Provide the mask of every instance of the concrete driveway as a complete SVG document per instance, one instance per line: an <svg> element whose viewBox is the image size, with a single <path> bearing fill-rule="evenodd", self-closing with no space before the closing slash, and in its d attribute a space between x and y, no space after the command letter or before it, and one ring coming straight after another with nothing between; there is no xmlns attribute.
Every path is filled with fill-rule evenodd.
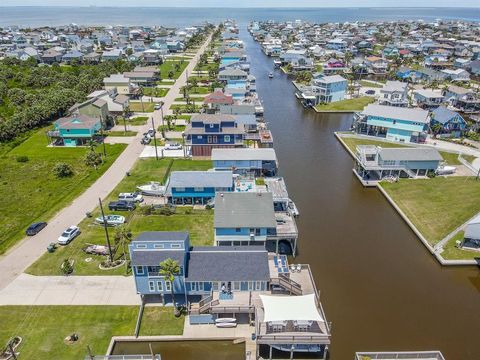
<svg viewBox="0 0 480 360"><path fill-rule="evenodd" d="M158 155L159 157L178 158L183 158L184 156L184 151L183 149L179 150L164 150L164 146L159 146L157 147ZM141 154L140 153L140 158L153 158L156 156L155 151L155 147L153 146L145 146L145 147Z"/></svg>
<svg viewBox="0 0 480 360"><path fill-rule="evenodd" d="M136 292L134 281L133 277L114 276L35 276L26 274L22 274L0 291L0 305L140 305L140 297Z"/></svg>

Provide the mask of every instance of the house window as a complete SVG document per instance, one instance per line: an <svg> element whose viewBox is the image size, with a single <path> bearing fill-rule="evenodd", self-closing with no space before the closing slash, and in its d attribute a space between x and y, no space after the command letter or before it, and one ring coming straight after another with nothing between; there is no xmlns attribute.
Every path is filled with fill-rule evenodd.
<svg viewBox="0 0 480 360"><path fill-rule="evenodd" d="M210 143L212 143L212 136L208 136L207 138L207 142Z"/></svg>
<svg viewBox="0 0 480 360"><path fill-rule="evenodd" d="M256 290L259 291L261 290L261 281L256 281Z"/></svg>
<svg viewBox="0 0 480 360"><path fill-rule="evenodd" d="M154 244L154 248L157 249L163 249L164 248L164 244Z"/></svg>
<svg viewBox="0 0 480 360"><path fill-rule="evenodd" d="M157 288L159 292L163 292L163 285L162 281L157 281Z"/></svg>
<svg viewBox="0 0 480 360"><path fill-rule="evenodd" d="M214 128L214 124L209 124L210 129L211 128Z"/></svg>
<svg viewBox="0 0 480 360"><path fill-rule="evenodd" d="M261 234L261 229L257 228L256 230L255 228L255 236L260 236Z"/></svg>
<svg viewBox="0 0 480 360"><path fill-rule="evenodd" d="M181 244L171 244L171 248L174 249L180 249L181 248Z"/></svg>
<svg viewBox="0 0 480 360"><path fill-rule="evenodd" d="M165 290L170 292L171 290L171 286L172 286L170 281L165 281Z"/></svg>
<svg viewBox="0 0 480 360"><path fill-rule="evenodd" d="M185 192L185 188L183 187L177 187L174 189L178 192Z"/></svg>
<svg viewBox="0 0 480 360"><path fill-rule="evenodd" d="M202 135L198 135L197 138L198 139L202 139Z"/></svg>
<svg viewBox="0 0 480 360"><path fill-rule="evenodd" d="M202 187L195 187L194 190L196 192L203 192L204 190L204 188Z"/></svg>
<svg viewBox="0 0 480 360"><path fill-rule="evenodd" d="M254 283L253 281L249 281L248 284L248 289L249 291L253 291L254 289Z"/></svg>
<svg viewBox="0 0 480 360"><path fill-rule="evenodd" d="M214 291L218 291L220 287L219 288L219 283L217 282L212 282L212 290Z"/></svg>
<svg viewBox="0 0 480 360"><path fill-rule="evenodd" d="M225 143L226 142L230 142L230 135L225 135L224 138Z"/></svg>
<svg viewBox="0 0 480 360"><path fill-rule="evenodd" d="M136 248L141 249L146 249L147 247L147 245L145 244L137 244Z"/></svg>
<svg viewBox="0 0 480 360"><path fill-rule="evenodd" d="M217 141L217 136L213 136L212 138L213 138L212 142L215 143L217 143L218 139Z"/></svg>
<svg viewBox="0 0 480 360"><path fill-rule="evenodd" d="M235 231L238 232L236 233L241 232L241 228L236 228Z"/></svg>
<svg viewBox="0 0 480 360"><path fill-rule="evenodd" d="M240 286L242 284L238 281L234 281L233 284L233 290L236 291L240 291Z"/></svg>
<svg viewBox="0 0 480 360"><path fill-rule="evenodd" d="M144 273L144 267L142 266L137 266L136 269L137 274L139 275L143 275Z"/></svg>
<svg viewBox="0 0 480 360"><path fill-rule="evenodd" d="M154 292L155 290L155 286L154 281L149 281L149 290L150 292Z"/></svg>

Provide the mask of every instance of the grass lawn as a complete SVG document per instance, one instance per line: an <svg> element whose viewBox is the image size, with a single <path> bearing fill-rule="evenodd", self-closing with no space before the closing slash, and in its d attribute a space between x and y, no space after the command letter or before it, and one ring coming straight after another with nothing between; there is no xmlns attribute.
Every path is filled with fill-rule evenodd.
<svg viewBox="0 0 480 360"><path fill-rule="evenodd" d="M83 159L88 150L83 147L74 148L56 147L57 148L47 147L46 127L35 132L25 141L0 157L0 206L2 215L0 219L0 253L2 253L24 236L24 232L30 223L41 220L48 221L52 216L82 193L104 173L126 147L124 144L106 145L107 155L106 162L96 170L85 165ZM52 174L52 170L57 162L64 162L72 165L74 172L72 177L60 179ZM28 156L29 161L23 163L15 161L18 156ZM98 146L97 151L103 150Z"/></svg>
<svg viewBox="0 0 480 360"><path fill-rule="evenodd" d="M367 105L374 102L376 100L372 97L364 96L366 97L362 97L351 99L343 100L326 104L320 104L315 107L318 111L359 111L363 109Z"/></svg>
<svg viewBox="0 0 480 360"><path fill-rule="evenodd" d="M163 128L164 131L171 131L180 132L185 130L186 126L184 125L176 125L174 126L172 125L169 130L165 124L164 126L160 126L158 129L160 132Z"/></svg>
<svg viewBox="0 0 480 360"><path fill-rule="evenodd" d="M200 102L203 103L204 99L203 97L190 97L190 101ZM186 99L182 97L178 97L180 98L175 98L174 102L175 101L181 101L186 102L187 99Z"/></svg>
<svg viewBox="0 0 480 360"><path fill-rule="evenodd" d="M381 183L384 189L425 237L430 244L434 245L458 227L467 221L480 211L480 181L476 181L474 177L435 177L437 178L412 180L402 179L395 183Z"/></svg>
<svg viewBox="0 0 480 360"><path fill-rule="evenodd" d="M146 116L142 116L138 117L134 117L127 120L127 124L130 125L134 126L145 125L148 120L148 117ZM122 125L124 120L120 119L116 121L118 122L116 123Z"/></svg>
<svg viewBox="0 0 480 360"><path fill-rule="evenodd" d="M93 214L93 218L85 218L79 225L82 233L67 246L58 247L54 253L45 252L37 261L28 268L26 272L33 275L61 275L60 267L64 259L69 258L74 260L74 275L123 275L131 273L123 267L106 271L100 270L98 266L105 257L85 254L82 249L88 244L106 245L104 228L94 223L94 218L100 215L98 208ZM190 207L177 207L176 213L170 216L158 215L143 215L138 207L134 212L115 212L127 218L127 227L131 230L133 238L145 231L189 231L192 245L213 245L213 210L194 210ZM196 170L209 170L212 166L211 161L202 161L179 159L164 159L160 160L150 159L139 159L131 172L129 176L124 178L108 196L104 203L106 214L110 213L106 206L109 201L116 200L120 192L135 192L136 186L152 181L165 182L170 171ZM110 241L114 243L115 228L111 227L109 231ZM117 251L117 258L123 256L122 251Z"/></svg>
<svg viewBox="0 0 480 360"><path fill-rule="evenodd" d="M381 88L384 86L377 83L365 80L360 80L359 82L361 86L366 87L377 88Z"/></svg>
<svg viewBox="0 0 480 360"><path fill-rule="evenodd" d="M20 336L24 339L18 349L21 354L19 358L26 359L46 360L54 358L61 359L83 359L87 354L87 344L95 354L105 354L112 336L125 336L134 335L136 320L138 313L138 306L0 306L0 316L2 323L0 330L0 343L2 347L12 336ZM146 307L143 316L141 335L179 335L183 333L184 317L174 318L172 308L154 307ZM78 334L79 339L75 344L66 345L63 339L73 333Z"/></svg>
<svg viewBox="0 0 480 360"><path fill-rule="evenodd" d="M141 102L135 102L131 101L129 104L130 110L133 112L153 112L155 104L152 102L143 102L143 108Z"/></svg>
<svg viewBox="0 0 480 360"><path fill-rule="evenodd" d="M444 249L441 255L444 259L451 260L468 260L478 258L480 258L480 252L478 251L466 250L460 249L456 247L456 241L462 241L464 237L464 231L460 231L445 244Z"/></svg>
<svg viewBox="0 0 480 360"><path fill-rule="evenodd" d="M144 94L145 96L162 97L163 97L168 93L169 89L170 88L162 88L156 87L152 88L147 87L143 88Z"/></svg>
<svg viewBox="0 0 480 360"><path fill-rule="evenodd" d="M207 94L211 93L210 88L206 87L196 86L198 87L192 87L189 92L189 94ZM183 87L179 92L183 94Z"/></svg>
<svg viewBox="0 0 480 360"><path fill-rule="evenodd" d="M161 78L165 78L166 79L171 77L167 76L171 70L173 73L173 75L171 79L178 79L179 77L188 65L189 63L188 59L184 59L184 61L181 61L167 60L159 66L160 74ZM175 66L178 64L178 67Z"/></svg>
<svg viewBox="0 0 480 360"><path fill-rule="evenodd" d="M193 110L193 104L188 105L186 104L174 104L169 108L172 110L177 109L177 108L184 112L191 107ZM199 112L201 108L200 106L196 105L195 106L195 112Z"/></svg>
<svg viewBox="0 0 480 360"><path fill-rule="evenodd" d="M177 118L180 119L187 120L185 121L190 122L192 116L190 115L178 115Z"/></svg>
<svg viewBox="0 0 480 360"><path fill-rule="evenodd" d="M109 131L108 134L108 136L117 137L127 137L136 136L137 134L137 132L133 131Z"/></svg>

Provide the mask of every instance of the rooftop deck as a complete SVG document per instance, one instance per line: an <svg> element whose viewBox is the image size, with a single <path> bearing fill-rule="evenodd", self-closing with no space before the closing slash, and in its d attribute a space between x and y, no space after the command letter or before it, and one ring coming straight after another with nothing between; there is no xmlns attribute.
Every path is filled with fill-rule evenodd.
<svg viewBox="0 0 480 360"><path fill-rule="evenodd" d="M298 232L295 220L293 216L286 212L276 212L275 215L277 225L276 226L276 236L271 237L271 236L267 237L270 239L279 238L298 238Z"/></svg>
<svg viewBox="0 0 480 360"><path fill-rule="evenodd" d="M389 360L406 359L410 359L433 360L445 360L441 352L437 351L419 351L415 352L357 352L354 360L375 359Z"/></svg>

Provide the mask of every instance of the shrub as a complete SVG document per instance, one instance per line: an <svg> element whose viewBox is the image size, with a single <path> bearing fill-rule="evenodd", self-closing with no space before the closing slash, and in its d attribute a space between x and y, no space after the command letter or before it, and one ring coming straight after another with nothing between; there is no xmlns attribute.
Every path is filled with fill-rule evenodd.
<svg viewBox="0 0 480 360"><path fill-rule="evenodd" d="M169 216L174 214L174 211L169 207L163 207L159 209L158 213L161 215Z"/></svg>
<svg viewBox="0 0 480 360"><path fill-rule="evenodd" d="M64 275L68 275L72 273L73 271L73 267L72 263L69 259L65 259L62 264L61 267L61 269Z"/></svg>
<svg viewBox="0 0 480 360"><path fill-rule="evenodd" d="M87 166L90 166L95 168L102 163L102 155L99 153L94 152L96 151L89 151L85 156L84 161Z"/></svg>
<svg viewBox="0 0 480 360"><path fill-rule="evenodd" d="M70 164L64 163L58 163L54 166L53 170L53 174L54 173L56 177L61 178L69 177L73 175L74 172L72 167Z"/></svg>
<svg viewBox="0 0 480 360"><path fill-rule="evenodd" d="M16 159L17 162L24 163L29 161L29 160L28 156L17 156Z"/></svg>

